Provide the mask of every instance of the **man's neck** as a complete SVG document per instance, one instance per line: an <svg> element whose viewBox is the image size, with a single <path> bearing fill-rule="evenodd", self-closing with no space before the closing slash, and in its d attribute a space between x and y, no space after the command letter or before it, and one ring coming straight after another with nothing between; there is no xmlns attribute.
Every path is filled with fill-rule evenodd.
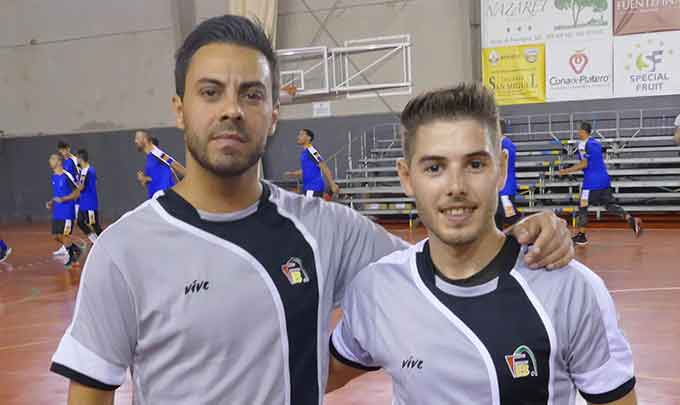
<svg viewBox="0 0 680 405"><path fill-rule="evenodd" d="M185 178L172 189L195 208L202 211L214 213L227 213L240 211L247 208L258 201L262 193L262 186L258 178L257 164L242 175L230 178L219 177L204 169L187 154L187 172Z"/></svg>
<svg viewBox="0 0 680 405"><path fill-rule="evenodd" d="M84 164L80 165L82 169L88 168L90 167L89 163L82 163Z"/></svg>
<svg viewBox="0 0 680 405"><path fill-rule="evenodd" d="M429 241L432 260L437 269L448 278L455 280L469 278L481 271L495 258L502 248L505 241L505 235L494 227L494 229L487 232L477 240L468 244L460 245L449 245L438 239L435 235L431 234Z"/></svg>
<svg viewBox="0 0 680 405"><path fill-rule="evenodd" d="M64 170L63 167L60 167L53 169L54 173L55 174L59 175L63 174Z"/></svg>
<svg viewBox="0 0 680 405"><path fill-rule="evenodd" d="M306 149L312 146L312 143L306 143L301 146L303 147L301 148Z"/></svg>
<svg viewBox="0 0 680 405"><path fill-rule="evenodd" d="M151 144L144 147L144 153L148 155L155 147L155 145Z"/></svg>

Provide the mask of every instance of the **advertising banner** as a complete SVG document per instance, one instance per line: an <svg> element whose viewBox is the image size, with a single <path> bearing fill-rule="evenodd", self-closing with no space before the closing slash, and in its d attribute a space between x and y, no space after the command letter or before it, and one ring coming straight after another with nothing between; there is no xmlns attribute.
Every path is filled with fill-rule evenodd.
<svg viewBox="0 0 680 405"><path fill-rule="evenodd" d="M561 101L608 98L613 96L612 52L612 41L607 39L587 41L552 41L547 44L546 79L547 101Z"/></svg>
<svg viewBox="0 0 680 405"><path fill-rule="evenodd" d="M490 89L495 92L496 98L499 105L504 105L546 102L545 77L545 48L543 44L490 48L483 50L483 83Z"/></svg>
<svg viewBox="0 0 680 405"><path fill-rule="evenodd" d="M680 0L614 0L614 35L627 35L632 34L680 30Z"/></svg>

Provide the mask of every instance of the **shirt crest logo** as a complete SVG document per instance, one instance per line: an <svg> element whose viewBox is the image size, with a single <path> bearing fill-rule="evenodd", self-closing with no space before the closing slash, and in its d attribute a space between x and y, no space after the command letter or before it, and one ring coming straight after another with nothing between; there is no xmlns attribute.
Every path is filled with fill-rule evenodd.
<svg viewBox="0 0 680 405"><path fill-rule="evenodd" d="M516 349L512 355L506 355L505 358L507 364L514 379L529 377L529 376L534 377L538 376L537 363L533 352L529 347L522 345Z"/></svg>
<svg viewBox="0 0 680 405"><path fill-rule="evenodd" d="M291 285L295 285L309 282L310 280L307 273L302 264L302 259L295 257L288 260L281 268L282 272L287 278Z"/></svg>

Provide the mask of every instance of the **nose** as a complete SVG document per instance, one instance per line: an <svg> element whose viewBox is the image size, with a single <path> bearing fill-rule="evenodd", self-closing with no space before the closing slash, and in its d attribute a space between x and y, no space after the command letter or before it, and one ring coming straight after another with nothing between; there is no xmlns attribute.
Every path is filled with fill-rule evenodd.
<svg viewBox="0 0 680 405"><path fill-rule="evenodd" d="M464 171L461 169L454 168L450 168L448 177L447 182L447 195L453 197L458 197L466 195L466 183Z"/></svg>
<svg viewBox="0 0 680 405"><path fill-rule="evenodd" d="M225 121L229 120L240 121L243 117L243 112L241 106L239 102L238 94L233 91L228 91L223 99L222 106L220 114L220 121Z"/></svg>

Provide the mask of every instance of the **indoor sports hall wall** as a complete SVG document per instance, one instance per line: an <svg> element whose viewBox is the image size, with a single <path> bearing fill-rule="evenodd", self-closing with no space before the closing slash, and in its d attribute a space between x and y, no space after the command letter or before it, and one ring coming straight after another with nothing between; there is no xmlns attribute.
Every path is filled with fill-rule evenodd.
<svg viewBox="0 0 680 405"><path fill-rule="evenodd" d="M175 2L166 0L69 0L69 6L65 8L61 1L23 0L0 2L0 91L3 101L0 110L0 129L6 133L57 133L81 131L92 131L143 126L165 126L173 124L172 114L168 106L174 89L173 72L173 55L176 47L175 16L171 6Z"/></svg>
<svg viewBox="0 0 680 405"><path fill-rule="evenodd" d="M328 0L279 0L279 12L277 46L282 49L321 46L335 47L344 45L344 41L404 34L410 34L413 46L412 50L414 93L478 77L479 31L474 26L477 13L475 3L480 0L454 0L361 1L357 0L336 2ZM331 101L331 111L336 116L400 111L408 100L410 96L389 96L381 99L373 97L369 98ZM312 105L308 103L283 106L282 111L286 118L312 118ZM388 71L374 70L368 75L368 79L378 81L392 73L389 69L401 70L401 65L386 63L379 68ZM365 66L368 62L362 64L359 58L355 56L358 66ZM356 84L366 84L358 80Z"/></svg>

